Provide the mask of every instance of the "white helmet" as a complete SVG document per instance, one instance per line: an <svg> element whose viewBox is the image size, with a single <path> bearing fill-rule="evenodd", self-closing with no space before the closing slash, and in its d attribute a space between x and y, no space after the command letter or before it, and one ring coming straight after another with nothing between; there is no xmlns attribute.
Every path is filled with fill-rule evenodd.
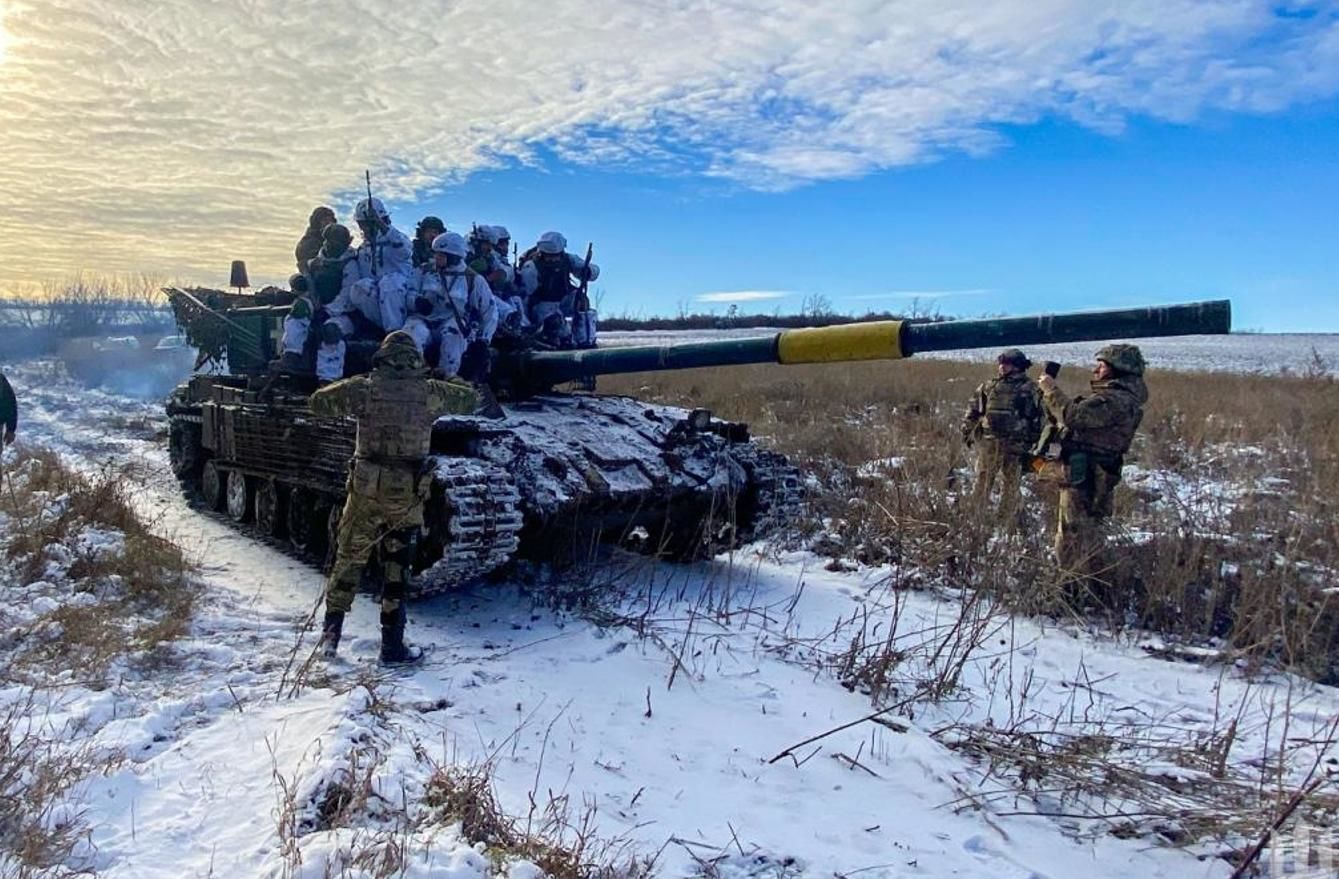
<svg viewBox="0 0 1339 879"><path fill-rule="evenodd" d="M567 245L567 241L561 233L554 231L550 231L542 234L539 238L537 244L537 248L541 253L552 254L556 254L565 252Z"/></svg>
<svg viewBox="0 0 1339 879"><path fill-rule="evenodd" d="M369 222L374 218L383 223L389 223L390 216L383 203L378 198L374 198L360 200L355 207L355 221L360 222Z"/></svg>
<svg viewBox="0 0 1339 879"><path fill-rule="evenodd" d="M451 232L445 232L435 237L431 243L431 249L435 253L454 255L463 259L467 256L467 248L465 240L459 233Z"/></svg>
<svg viewBox="0 0 1339 879"><path fill-rule="evenodd" d="M510 240L511 236L506 227L501 225L495 225L491 227L494 243L499 243L504 240Z"/></svg>
<svg viewBox="0 0 1339 879"><path fill-rule="evenodd" d="M476 225L473 230L472 237L490 244L497 244L497 239L495 233L496 227L487 225Z"/></svg>

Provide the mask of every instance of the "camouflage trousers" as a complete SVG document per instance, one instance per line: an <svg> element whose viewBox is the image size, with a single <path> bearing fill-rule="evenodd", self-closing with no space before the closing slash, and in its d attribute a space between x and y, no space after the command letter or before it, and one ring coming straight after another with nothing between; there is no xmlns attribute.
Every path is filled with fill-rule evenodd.
<svg viewBox="0 0 1339 879"><path fill-rule="evenodd" d="M1084 484L1063 486L1060 492L1058 517L1054 548L1057 563L1063 571L1067 581L1089 586L1108 585L1112 582L1113 557L1107 550L1107 523L1113 511L1114 489L1119 477L1094 466L1095 471Z"/></svg>
<svg viewBox="0 0 1339 879"><path fill-rule="evenodd" d="M1000 440L989 437L983 437L976 441L977 456L973 499L980 506L989 501L994 484L998 478L1000 489L1000 500L999 509L1002 516L1009 518L1018 511L1020 499L1020 484L1024 463L1021 452Z"/></svg>
<svg viewBox="0 0 1339 879"><path fill-rule="evenodd" d="M422 501L417 492L417 472L409 468L384 466L358 460L347 484L347 496L338 526L334 561L327 577L326 611L348 613L365 569L369 568L380 582L382 614L398 611L404 601L411 572L417 535L422 525Z"/></svg>

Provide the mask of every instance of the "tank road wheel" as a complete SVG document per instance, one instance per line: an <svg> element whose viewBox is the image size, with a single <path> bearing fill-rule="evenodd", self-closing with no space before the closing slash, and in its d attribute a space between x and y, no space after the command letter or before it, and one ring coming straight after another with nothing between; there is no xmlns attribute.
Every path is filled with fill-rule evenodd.
<svg viewBox="0 0 1339 879"><path fill-rule="evenodd" d="M271 479L261 479L256 487L254 505L255 524L261 532L275 538L280 538L284 536L287 524L283 509L284 491L276 481Z"/></svg>
<svg viewBox="0 0 1339 879"><path fill-rule="evenodd" d="M203 499L207 508L214 511L221 510L223 505L223 475L213 460L204 463L201 476L201 491Z"/></svg>
<svg viewBox="0 0 1339 879"><path fill-rule="evenodd" d="M202 441L202 429L200 424L173 418L169 428L169 459L174 474L179 480L188 485L194 485L200 476L205 457Z"/></svg>
<svg viewBox="0 0 1339 879"><path fill-rule="evenodd" d="M293 549L300 554L307 554L314 551L315 511L316 496L311 490L295 487L289 491L287 508L285 517L289 541Z"/></svg>
<svg viewBox="0 0 1339 879"><path fill-rule="evenodd" d="M252 504L251 492L246 475L236 469L228 472L226 480L226 510L230 518L239 523L249 520Z"/></svg>

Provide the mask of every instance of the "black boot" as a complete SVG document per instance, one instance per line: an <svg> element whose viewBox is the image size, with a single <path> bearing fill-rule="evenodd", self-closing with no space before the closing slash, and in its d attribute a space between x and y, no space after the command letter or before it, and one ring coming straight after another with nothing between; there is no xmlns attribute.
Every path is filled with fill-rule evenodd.
<svg viewBox="0 0 1339 879"><path fill-rule="evenodd" d="M335 658L342 631L345 613L336 611L327 611L324 618L320 645L323 656L327 659Z"/></svg>
<svg viewBox="0 0 1339 879"><path fill-rule="evenodd" d="M381 627L382 635L380 657L382 664L391 665L406 665L416 663L423 659L423 651L420 647L404 644L404 634L406 619L406 612L402 606L395 611L381 613Z"/></svg>

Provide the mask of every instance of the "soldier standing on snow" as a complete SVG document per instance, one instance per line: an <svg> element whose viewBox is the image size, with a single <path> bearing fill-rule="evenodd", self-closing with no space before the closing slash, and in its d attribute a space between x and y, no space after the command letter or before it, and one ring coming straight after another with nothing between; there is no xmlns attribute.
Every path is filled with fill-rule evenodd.
<svg viewBox="0 0 1339 879"><path fill-rule="evenodd" d="M979 504L988 502L997 475L1000 481L1000 511L1007 519L1018 509L1020 481L1027 457L1038 441L1044 416L1041 392L1037 383L1026 374L1031 363L1021 350L1011 348L1001 352L997 359L997 376L977 387L964 416L962 427L964 442L970 447L975 446L977 454L974 500Z"/></svg>
<svg viewBox="0 0 1339 879"><path fill-rule="evenodd" d="M1055 545L1056 559L1061 568L1079 581L1088 581L1104 569L1105 522L1112 515L1114 491L1121 478L1121 468L1142 416L1148 393L1143 377L1145 362L1139 347L1129 344L1111 344L1098 350L1090 384L1091 393L1070 398L1045 374L1039 381L1046 411L1058 428L1063 470Z"/></svg>
<svg viewBox="0 0 1339 879"><path fill-rule="evenodd" d="M16 396L9 382L3 372L0 372L0 449L14 442L17 428L17 420L18 410Z"/></svg>
<svg viewBox="0 0 1339 879"><path fill-rule="evenodd" d="M421 649L404 644L406 617L404 602L418 534L423 524L422 467L429 450L433 422L439 415L474 412L480 398L465 384L427 379L421 354L407 333L395 331L386 336L373 358L372 373L342 380L315 392L308 403L315 414L327 417L352 416L357 419L356 450L346 487L347 496L338 527L335 559L328 576L321 647L327 659L336 655L345 615L350 609L364 569L375 551L378 563L373 567L381 582L381 662L388 664L413 663L422 657Z"/></svg>

